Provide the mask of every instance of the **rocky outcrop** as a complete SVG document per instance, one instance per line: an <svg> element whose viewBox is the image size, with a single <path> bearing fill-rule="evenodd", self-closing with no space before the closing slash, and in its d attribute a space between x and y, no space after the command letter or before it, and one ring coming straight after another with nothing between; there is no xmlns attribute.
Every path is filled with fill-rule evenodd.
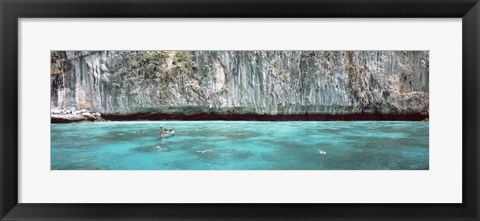
<svg viewBox="0 0 480 221"><path fill-rule="evenodd" d="M69 108L65 109L61 109L63 110L56 109L52 109L51 112L51 122L54 123L61 123L76 122L97 121L104 121L104 119L102 118L100 113L92 113L85 109L80 110L76 110L72 108Z"/></svg>
<svg viewBox="0 0 480 221"><path fill-rule="evenodd" d="M409 114L429 116L429 51L186 51L151 52L125 51L67 51L58 53L57 59L52 59L52 72L51 103L52 109L83 109L108 115L125 115L142 113L181 114L187 116L207 114L304 115L346 115L350 114L403 115Z"/></svg>

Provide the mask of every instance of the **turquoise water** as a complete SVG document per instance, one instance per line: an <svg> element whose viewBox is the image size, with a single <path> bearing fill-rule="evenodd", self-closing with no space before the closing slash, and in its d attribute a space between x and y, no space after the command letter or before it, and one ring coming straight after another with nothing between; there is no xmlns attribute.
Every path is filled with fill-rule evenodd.
<svg viewBox="0 0 480 221"><path fill-rule="evenodd" d="M429 165L429 122L341 121L306 121L274 122L240 121L133 121L128 122L111 122L51 124L51 170L58 170L429 170ZM177 135L163 140L158 134L160 125L166 128L174 127Z"/></svg>

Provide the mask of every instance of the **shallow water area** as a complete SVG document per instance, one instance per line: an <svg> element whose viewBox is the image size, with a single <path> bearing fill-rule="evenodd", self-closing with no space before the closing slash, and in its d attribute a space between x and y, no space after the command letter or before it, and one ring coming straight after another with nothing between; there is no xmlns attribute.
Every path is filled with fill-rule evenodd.
<svg viewBox="0 0 480 221"><path fill-rule="evenodd" d="M58 170L429 170L429 122L409 121L288 121L276 122L254 121L130 121L126 122L110 122L51 124L51 170ZM175 129L175 136L164 139L158 134L161 126Z"/></svg>

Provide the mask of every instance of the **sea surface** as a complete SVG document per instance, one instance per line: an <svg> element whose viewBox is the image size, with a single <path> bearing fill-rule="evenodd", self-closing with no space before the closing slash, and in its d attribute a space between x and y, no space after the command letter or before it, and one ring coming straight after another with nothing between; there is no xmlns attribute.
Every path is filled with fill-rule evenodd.
<svg viewBox="0 0 480 221"><path fill-rule="evenodd" d="M395 121L296 121L271 122L249 121L130 121L126 122L110 122L51 124L51 170L58 170L429 170L429 122ZM175 129L175 136L164 139L158 134L161 126Z"/></svg>

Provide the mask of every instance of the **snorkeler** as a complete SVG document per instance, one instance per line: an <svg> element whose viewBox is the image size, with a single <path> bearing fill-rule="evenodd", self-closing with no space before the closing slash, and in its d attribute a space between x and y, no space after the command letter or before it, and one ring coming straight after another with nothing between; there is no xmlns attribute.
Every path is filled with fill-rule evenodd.
<svg viewBox="0 0 480 221"><path fill-rule="evenodd" d="M163 130L163 127L160 127L160 132L159 132L162 138L165 138L166 130Z"/></svg>
<svg viewBox="0 0 480 221"><path fill-rule="evenodd" d="M160 127L160 132L159 132L162 138L166 138L174 135L175 134L175 130L174 132L173 128L169 128L168 130L165 129L164 131L163 127Z"/></svg>

